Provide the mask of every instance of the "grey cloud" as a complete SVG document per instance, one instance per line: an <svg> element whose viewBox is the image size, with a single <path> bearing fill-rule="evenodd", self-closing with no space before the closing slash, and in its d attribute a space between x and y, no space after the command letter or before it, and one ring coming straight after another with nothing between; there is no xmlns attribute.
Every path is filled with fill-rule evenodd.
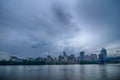
<svg viewBox="0 0 120 80"><path fill-rule="evenodd" d="M14 55L15 54L28 56L31 55L37 56L40 55L45 52L51 52L55 50L55 49L60 46L57 44L59 41L63 41L64 43L64 40L73 37L76 32L77 31L75 27L71 26L73 25L69 16L69 12L67 13L62 7L61 9L62 4L60 4L60 7L56 7L53 3L52 5L53 0L49 3L46 1L38 1L34 2L30 0L31 1L16 1L12 0L14 1L1 1L2 3L1 12L0 27L1 32L0 37L1 43L0 50L3 50L9 52ZM55 8L57 9L53 9L53 7ZM58 22L55 22L56 21Z"/></svg>
<svg viewBox="0 0 120 80"><path fill-rule="evenodd" d="M72 52L72 53L76 52L85 47L88 46L92 48L99 48L104 46L105 45L114 43L115 41L119 41L119 37L120 33L119 34L120 24L120 19L119 12L120 14L119 5L119 1L118 0L114 1L112 0L90 0L92 1L84 0L70 0L72 1L66 0L57 0L59 1L53 0L35 0L37 1L29 0L23 0L17 1L13 0L9 1L1 0L0 3L0 51L4 51L10 53L10 55L29 56L38 56L43 55L46 53L50 53L54 55L59 54L62 50L66 50L68 53ZM67 50L64 48L71 46L73 47Z"/></svg>
<svg viewBox="0 0 120 80"><path fill-rule="evenodd" d="M72 17L69 12L67 12L61 7L63 6L53 5L53 9L52 7L53 11L54 14L56 19L58 19L58 22L60 22L66 25L69 24L70 24L71 20L71 16Z"/></svg>
<svg viewBox="0 0 120 80"><path fill-rule="evenodd" d="M103 39L99 41L101 45L103 44L105 45L110 43L115 42L119 40L120 40L119 35L120 35L119 31L120 27L119 28L120 24L120 8L119 10L120 4L119 6L120 1L119 0L113 1L115 0L90 0L92 1L86 0L81 0L80 2L79 0L76 6L76 11L78 12L77 15L79 16L79 20L80 20L82 25L85 26L83 25L87 25L87 29L89 29L91 31L95 32L95 34L99 34L97 35L102 36L101 38Z"/></svg>

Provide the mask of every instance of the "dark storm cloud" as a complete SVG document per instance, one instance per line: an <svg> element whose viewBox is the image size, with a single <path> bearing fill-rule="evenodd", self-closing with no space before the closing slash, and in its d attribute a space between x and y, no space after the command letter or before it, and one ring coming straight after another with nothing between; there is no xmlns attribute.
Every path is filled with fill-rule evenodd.
<svg viewBox="0 0 120 80"><path fill-rule="evenodd" d="M82 49L88 49L95 48L93 49L99 48L105 46L111 46L117 41L116 45L120 45L119 44L120 37L119 39L120 31L119 33L120 25L120 9L119 0L70 0L57 0L59 1L53 0L35 0L37 1L29 0L22 0L18 1L14 0L1 0L0 3L0 52L5 53L12 55L25 56L38 56L46 54L55 54L53 55L59 54L62 50L66 50L71 53L69 51L74 52L74 51ZM70 48L72 49L68 51L69 48L69 46L73 46Z"/></svg>

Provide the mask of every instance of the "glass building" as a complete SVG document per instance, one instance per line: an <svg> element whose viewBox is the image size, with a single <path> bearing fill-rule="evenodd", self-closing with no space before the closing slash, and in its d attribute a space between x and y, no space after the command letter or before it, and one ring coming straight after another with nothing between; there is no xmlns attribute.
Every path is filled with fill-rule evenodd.
<svg viewBox="0 0 120 80"><path fill-rule="evenodd" d="M100 52L101 54L101 56L102 54L104 59L107 58L107 50L104 48L102 48Z"/></svg>

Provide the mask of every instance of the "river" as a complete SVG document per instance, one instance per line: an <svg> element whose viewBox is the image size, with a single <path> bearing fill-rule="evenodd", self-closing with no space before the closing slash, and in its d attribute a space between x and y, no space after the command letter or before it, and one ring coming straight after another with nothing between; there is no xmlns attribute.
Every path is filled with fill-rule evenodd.
<svg viewBox="0 0 120 80"><path fill-rule="evenodd" d="M24 66L20 65L14 66L0 66L0 80L120 80L120 64L113 64L99 65L95 64L97 65L30 65Z"/></svg>

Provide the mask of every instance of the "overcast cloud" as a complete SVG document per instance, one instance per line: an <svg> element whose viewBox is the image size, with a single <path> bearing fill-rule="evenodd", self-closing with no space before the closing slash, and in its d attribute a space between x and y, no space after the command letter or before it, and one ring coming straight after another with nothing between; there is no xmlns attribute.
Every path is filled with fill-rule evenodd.
<svg viewBox="0 0 120 80"><path fill-rule="evenodd" d="M73 53L75 54L82 50L89 51L93 50L97 50L103 47L107 48L108 49L119 48L120 42L120 8L120 1L118 0L34 0L36 1L30 0L0 0L0 52L3 56L3 54L8 55L14 55L22 57L24 56L27 57L31 57L44 56L50 54L55 56L61 53L61 51L66 50L69 54Z"/></svg>

